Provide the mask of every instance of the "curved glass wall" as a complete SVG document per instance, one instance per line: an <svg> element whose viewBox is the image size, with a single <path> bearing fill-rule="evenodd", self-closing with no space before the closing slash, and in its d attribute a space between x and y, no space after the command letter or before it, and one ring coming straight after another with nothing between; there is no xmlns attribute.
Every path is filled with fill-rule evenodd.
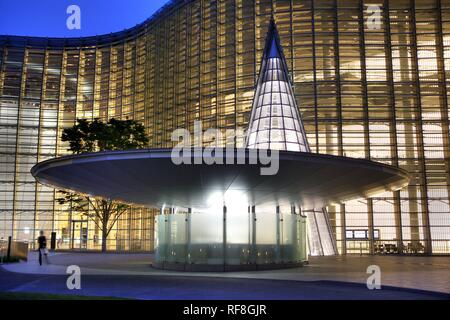
<svg viewBox="0 0 450 320"><path fill-rule="evenodd" d="M307 260L306 229L306 218L300 215L292 214L277 214L272 212L254 213L227 213L226 218L221 214L213 213L191 213L164 214L156 216L156 265L162 268L176 264L181 265L219 265L236 266L263 265L296 265Z"/></svg>

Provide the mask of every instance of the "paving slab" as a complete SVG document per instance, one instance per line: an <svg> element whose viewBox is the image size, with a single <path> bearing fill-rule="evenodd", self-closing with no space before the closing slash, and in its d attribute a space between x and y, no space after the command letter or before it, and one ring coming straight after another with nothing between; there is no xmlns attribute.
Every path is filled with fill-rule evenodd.
<svg viewBox="0 0 450 320"><path fill-rule="evenodd" d="M309 265L297 268L277 270L236 272L182 272L161 270L150 267L154 258L154 254L124 254L80 253L54 253L49 256L50 264L39 266L36 252L30 252L28 262L6 265L2 265L6 271L25 274L58 275L66 275L66 268L70 265L78 265L81 269L83 275L102 276L133 276L186 277L207 277L233 279L285 280L306 282L311 281L316 282L320 281L352 283L365 285L368 277L367 267L373 265L379 266L381 271L381 282L383 286L432 291L446 294L450 293L450 257L386 256L347 256L311 257Z"/></svg>

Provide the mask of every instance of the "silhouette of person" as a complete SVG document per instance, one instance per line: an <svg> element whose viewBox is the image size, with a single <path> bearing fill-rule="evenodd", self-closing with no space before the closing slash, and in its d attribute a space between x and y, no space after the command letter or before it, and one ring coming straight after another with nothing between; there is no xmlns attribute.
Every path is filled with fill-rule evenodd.
<svg viewBox="0 0 450 320"><path fill-rule="evenodd" d="M40 235L38 238L38 244L39 260L39 264L42 265L42 257L44 254L46 262L48 264L49 264L47 252L47 241L43 230L40 231Z"/></svg>

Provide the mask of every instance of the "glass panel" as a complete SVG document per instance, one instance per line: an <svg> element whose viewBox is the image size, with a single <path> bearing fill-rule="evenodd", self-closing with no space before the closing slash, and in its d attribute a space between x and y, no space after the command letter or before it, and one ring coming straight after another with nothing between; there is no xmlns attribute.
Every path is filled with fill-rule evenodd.
<svg viewBox="0 0 450 320"><path fill-rule="evenodd" d="M282 214L282 221L280 233L281 247L280 249L281 253L281 258L283 262L294 262L297 258L297 250L298 252L297 243L297 216L290 214Z"/></svg>
<svg viewBox="0 0 450 320"><path fill-rule="evenodd" d="M167 251L166 261L171 262L177 262L182 263L186 262L186 248L187 244L186 231L186 214L172 214L167 216L168 232L169 232L168 236Z"/></svg>
<svg viewBox="0 0 450 320"><path fill-rule="evenodd" d="M190 255L190 260L196 263L213 264L223 264L223 217L222 212L208 212L206 213L193 213L191 216L191 232Z"/></svg>
<svg viewBox="0 0 450 320"><path fill-rule="evenodd" d="M266 264L271 263L275 260L276 254L276 214L268 212L257 212L256 217L256 264Z"/></svg>
<svg viewBox="0 0 450 320"><path fill-rule="evenodd" d="M155 248L155 257L157 261L165 261L166 259L167 247L168 249L167 240L168 242L167 235L167 227L166 216L164 215L158 215L155 220L156 220L156 230L155 235L156 239Z"/></svg>
<svg viewBox="0 0 450 320"><path fill-rule="evenodd" d="M252 238L251 237L251 217L249 213L242 210L242 212L232 212L227 213L227 229L226 264L248 264L249 262Z"/></svg>

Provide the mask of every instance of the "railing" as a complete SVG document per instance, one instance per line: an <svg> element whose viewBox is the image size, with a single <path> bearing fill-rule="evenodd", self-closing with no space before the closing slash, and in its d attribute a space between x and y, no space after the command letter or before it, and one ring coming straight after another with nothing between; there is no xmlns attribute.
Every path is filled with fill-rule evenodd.
<svg viewBox="0 0 450 320"><path fill-rule="evenodd" d="M425 254L425 247L421 242L417 242L399 243L395 241L384 241L376 240L373 245L373 254ZM347 240L346 242L347 254L360 254L358 255L370 254L370 240Z"/></svg>
<svg viewBox="0 0 450 320"><path fill-rule="evenodd" d="M106 240L107 251L112 252L146 253L153 252L153 238L133 239L124 239L111 237ZM102 240L97 237L93 238L90 237L81 239L77 238L73 239L68 237L63 239L56 239L55 250L60 251L101 251L102 247Z"/></svg>

